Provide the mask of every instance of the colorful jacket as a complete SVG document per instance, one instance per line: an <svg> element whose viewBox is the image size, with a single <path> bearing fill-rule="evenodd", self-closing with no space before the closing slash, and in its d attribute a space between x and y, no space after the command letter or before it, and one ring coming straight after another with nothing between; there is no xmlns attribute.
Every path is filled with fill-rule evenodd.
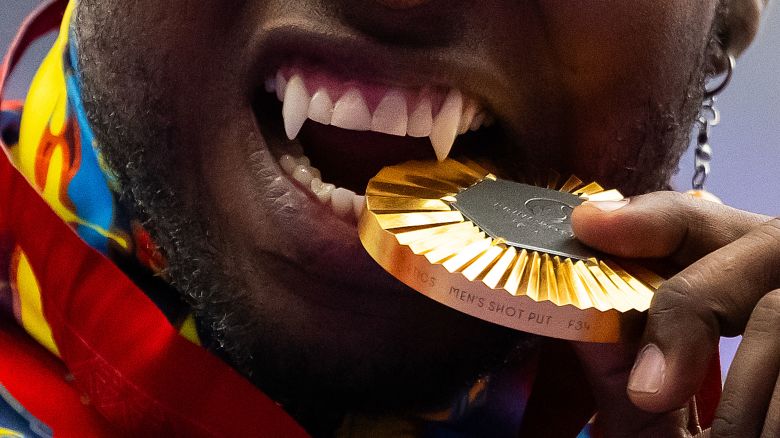
<svg viewBox="0 0 780 438"><path fill-rule="evenodd" d="M40 7L24 22L0 69L0 270L0 437L75 436L243 436L300 437L308 435L284 410L218 358L200 346L194 319L181 307L165 305L155 297L147 282L143 289L117 266L132 263L148 278L155 278L164 262L147 233L125 213L115 199L110 176L104 171L82 105L72 46L68 44L73 3L54 0ZM523 403L524 419L518 433L522 436L576 436L593 414L593 402L586 382L566 344L550 341L543 349L536 363L517 379L517 403ZM60 26L60 35L34 79L22 113L22 104L1 99L5 82L27 46L40 36ZM407 421L374 422L355 417L339 432L346 436L393 436ZM460 433L447 426L448 412L436 421L414 421L414 430L430 436L467 436L480 426L464 427ZM701 422L709 425L720 390L719 369L714 365L712 382L697 400ZM528 379L533 368L536 379Z"/></svg>

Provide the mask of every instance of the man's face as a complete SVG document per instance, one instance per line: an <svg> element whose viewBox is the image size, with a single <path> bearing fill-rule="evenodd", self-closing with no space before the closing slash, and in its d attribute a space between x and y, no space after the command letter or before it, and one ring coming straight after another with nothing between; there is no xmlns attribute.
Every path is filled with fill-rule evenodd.
<svg viewBox="0 0 780 438"><path fill-rule="evenodd" d="M456 89L497 121L495 126L457 137L453 153L479 159L509 177L528 168L552 168L621 189L628 195L665 187L686 144L710 61L711 34L718 4L713 1L622 1L413 0L117 1L80 0L77 27L84 96L107 161L115 171L125 192L169 258L171 279L196 307L200 322L234 365L275 398L293 404L307 398L368 409L432 409L442 405L480 375L500 365L517 344L527 345L524 336L448 310L407 289L377 267L360 247L353 216L339 213L279 167L281 155L308 156L325 181L362 193L368 178L384 166L415 158L435 158L430 140L323 126L308 120L294 141L287 140L281 105L265 83L277 88L300 73L310 97L323 86L334 103L354 88L374 113L388 91L397 90L407 106L406 130L424 95L432 96L434 120L447 94ZM333 116L333 123L359 129L366 128L365 114L353 108ZM286 123L295 130L296 109L290 104ZM396 105L382 123L398 123Z"/></svg>

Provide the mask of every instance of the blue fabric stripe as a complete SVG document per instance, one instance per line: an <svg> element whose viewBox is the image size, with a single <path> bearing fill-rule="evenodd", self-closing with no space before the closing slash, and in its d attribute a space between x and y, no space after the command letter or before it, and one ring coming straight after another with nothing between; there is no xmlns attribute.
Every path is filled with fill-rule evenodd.
<svg viewBox="0 0 780 438"><path fill-rule="evenodd" d="M25 409L21 405L5 388L4 386L0 384L0 427L14 432L26 438L49 438L53 436L51 429L36 418Z"/></svg>
<svg viewBox="0 0 780 438"><path fill-rule="evenodd" d="M74 146L80 148L81 158L79 169L67 189L68 195L75 207L77 214L81 219L109 231L113 228L116 212L113 195L109 187L105 173L100 167L97 155L95 137L88 121L81 97L81 91L78 76L78 71L74 68L75 52L75 44L69 44L68 50L64 55L67 92L69 106L68 110L74 112L67 117L75 116L77 121L81 138L80 144ZM107 254L109 243L108 238L85 226L78 226L76 231L87 243L102 253Z"/></svg>

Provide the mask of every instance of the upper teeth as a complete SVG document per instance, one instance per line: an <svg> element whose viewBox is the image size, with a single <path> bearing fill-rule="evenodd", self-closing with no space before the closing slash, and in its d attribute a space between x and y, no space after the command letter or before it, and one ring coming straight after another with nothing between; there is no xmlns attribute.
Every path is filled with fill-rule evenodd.
<svg viewBox="0 0 780 438"><path fill-rule="evenodd" d="M437 157L441 161L448 157L457 136L471 130L478 130L483 125L489 125L493 120L474 100L464 97L460 90L437 91L427 88L416 90L389 87L376 94L378 86L369 84L339 83L325 73L314 73L308 80L302 72L280 70L275 77L266 80L265 89L270 93L275 92L278 98L283 101L283 114L285 131L289 139L295 139L307 119L323 124L358 131L371 131L398 136L429 137ZM373 96L375 103L368 100L367 95ZM441 102L440 108L436 108L436 102Z"/></svg>

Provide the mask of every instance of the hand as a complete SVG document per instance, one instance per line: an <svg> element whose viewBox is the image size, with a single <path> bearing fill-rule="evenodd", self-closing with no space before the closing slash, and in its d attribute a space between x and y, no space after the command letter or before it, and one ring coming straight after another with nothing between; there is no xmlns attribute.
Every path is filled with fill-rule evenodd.
<svg viewBox="0 0 780 438"><path fill-rule="evenodd" d="M600 412L600 425L608 436L686 436L687 403L699 388L718 349L720 336L744 336L729 372L710 437L780 437L780 292L780 254L780 220L741 211L686 195L667 192L634 197L628 202L585 203L573 212L573 230L581 241L606 253L627 258L666 258L683 270L663 284L652 301L643 338L639 344L615 346L592 344L574 344L593 385Z"/></svg>

